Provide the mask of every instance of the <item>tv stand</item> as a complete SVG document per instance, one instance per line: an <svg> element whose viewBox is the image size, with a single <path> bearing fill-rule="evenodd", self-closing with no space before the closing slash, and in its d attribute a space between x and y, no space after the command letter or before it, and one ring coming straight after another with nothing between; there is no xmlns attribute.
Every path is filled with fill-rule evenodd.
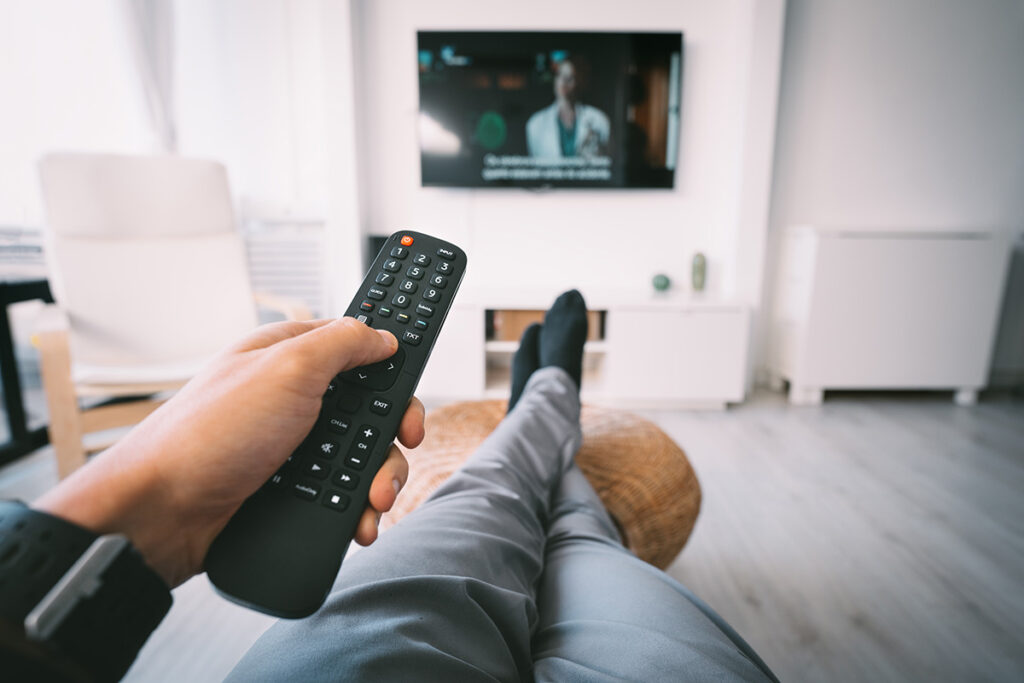
<svg viewBox="0 0 1024 683"><path fill-rule="evenodd" d="M586 342L582 394L584 402L636 409L721 408L744 399L750 318L749 309L743 304L693 295L584 291L589 310L603 313L603 337ZM487 339L488 311L544 310L556 298L558 291L464 291L449 314L445 331L434 348L432 361L422 378L418 394L426 400L467 400L508 397L511 360L518 346L518 341Z"/></svg>

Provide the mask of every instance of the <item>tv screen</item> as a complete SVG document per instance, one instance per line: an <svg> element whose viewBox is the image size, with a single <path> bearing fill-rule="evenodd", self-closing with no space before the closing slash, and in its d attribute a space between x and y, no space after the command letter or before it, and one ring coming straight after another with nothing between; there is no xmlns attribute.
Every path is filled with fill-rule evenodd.
<svg viewBox="0 0 1024 683"><path fill-rule="evenodd" d="M419 114L422 184L426 186L482 187L585 187L672 188L678 155L683 34L679 33L444 32L418 32Z"/></svg>

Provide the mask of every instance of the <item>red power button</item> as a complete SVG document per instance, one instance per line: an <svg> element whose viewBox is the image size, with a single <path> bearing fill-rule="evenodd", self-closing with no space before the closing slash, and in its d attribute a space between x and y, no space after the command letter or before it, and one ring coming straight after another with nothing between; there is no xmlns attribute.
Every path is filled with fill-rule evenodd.
<svg viewBox="0 0 1024 683"><path fill-rule="evenodd" d="M408 235L401 237L400 243L404 246L408 246L412 245L414 240L412 236Z"/></svg>

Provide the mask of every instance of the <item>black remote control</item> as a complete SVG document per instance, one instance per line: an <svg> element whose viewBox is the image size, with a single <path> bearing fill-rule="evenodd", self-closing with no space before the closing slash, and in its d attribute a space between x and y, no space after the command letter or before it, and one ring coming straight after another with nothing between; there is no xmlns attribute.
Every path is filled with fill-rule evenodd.
<svg viewBox="0 0 1024 683"><path fill-rule="evenodd" d="M397 353L383 361L342 373L327 387L319 420L304 441L272 479L246 501L214 541L204 562L209 578L220 593L232 601L275 616L298 619L314 613L325 601L367 502L370 484L385 459L461 280L467 263L465 252L452 244L418 232L403 231L390 235L345 314L373 327L391 331L399 341Z"/></svg>

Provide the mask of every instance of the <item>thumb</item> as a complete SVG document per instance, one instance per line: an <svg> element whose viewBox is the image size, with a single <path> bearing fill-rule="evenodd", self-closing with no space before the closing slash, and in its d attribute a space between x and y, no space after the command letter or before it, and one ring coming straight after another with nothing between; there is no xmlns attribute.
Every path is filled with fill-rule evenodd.
<svg viewBox="0 0 1024 683"><path fill-rule="evenodd" d="M345 370L386 359L397 351L398 343L394 335L385 330L375 330L349 317L344 317L279 343L282 352L299 360L301 371L329 378Z"/></svg>

